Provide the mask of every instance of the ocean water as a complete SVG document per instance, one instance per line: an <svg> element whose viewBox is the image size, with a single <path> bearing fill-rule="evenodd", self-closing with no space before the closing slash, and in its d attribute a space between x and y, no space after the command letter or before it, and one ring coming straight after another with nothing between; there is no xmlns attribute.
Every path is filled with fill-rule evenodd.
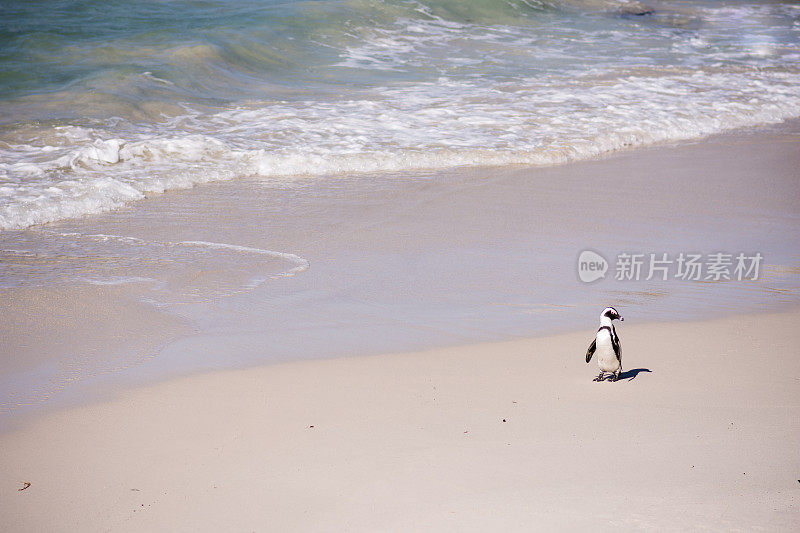
<svg viewBox="0 0 800 533"><path fill-rule="evenodd" d="M780 122L800 115L800 6L792 2L720 1L508 0L452 0L206 1L8 0L0 12L0 229L11 230L120 208L147 195L206 182L256 176L278 183L321 176L511 164L544 165L580 160L612 151L659 142L698 138L739 127Z"/></svg>

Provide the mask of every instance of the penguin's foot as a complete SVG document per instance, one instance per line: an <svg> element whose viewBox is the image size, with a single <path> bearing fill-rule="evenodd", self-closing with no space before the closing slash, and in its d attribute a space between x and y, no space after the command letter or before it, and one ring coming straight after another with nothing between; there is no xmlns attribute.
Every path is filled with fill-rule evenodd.
<svg viewBox="0 0 800 533"><path fill-rule="evenodd" d="M596 382L603 381L604 372L601 372L597 377L592 380Z"/></svg>

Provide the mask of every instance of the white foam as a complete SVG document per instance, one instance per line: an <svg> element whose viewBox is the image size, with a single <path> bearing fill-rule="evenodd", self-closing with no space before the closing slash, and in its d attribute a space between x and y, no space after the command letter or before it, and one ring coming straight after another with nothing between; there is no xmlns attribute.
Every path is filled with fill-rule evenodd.
<svg viewBox="0 0 800 533"><path fill-rule="evenodd" d="M770 35L734 37L722 47L710 33L672 42L668 53L699 59L698 48L711 66L684 67L643 65L626 67L602 65L576 74L571 71L516 79L446 76L434 81L398 84L357 92L346 98L254 102L214 112L186 109L186 113L157 124L133 124L117 118L92 126L31 126L24 131L0 135L0 229L13 229L115 209L148 194L252 174L273 180L352 173L435 169L466 165L555 164L593 157L606 152L660 142L699 138L735 128L773 123L800 116L800 65L788 60L800 47L777 46ZM478 55L531 53L545 61L561 61L561 52L517 28L500 26L484 29L441 19L426 12L427 19L402 19L388 28L377 28L361 42L343 51L340 68L406 69L449 51L445 64L469 65ZM747 12L721 9L713 12L720 22L750 16ZM626 35L606 29L601 37L575 33L585 39L623 40ZM457 43L441 49L443 40ZM472 37L463 46L465 31Z"/></svg>
<svg viewBox="0 0 800 533"><path fill-rule="evenodd" d="M309 269L309 261L297 254L229 243L193 240L181 241L159 241L121 235L49 231L43 229L35 232L19 234L14 242L0 251L9 262L0 261L3 266L2 286L37 285L46 283L54 276L97 285L147 284L145 300L159 306L167 306L208 301L252 290L270 280L295 276Z"/></svg>
<svg viewBox="0 0 800 533"><path fill-rule="evenodd" d="M120 151L120 139L109 139L107 140L96 140L89 146L80 151L76 156L71 163L73 165L82 160L97 161L112 164L119 162L120 158L119 149Z"/></svg>
<svg viewBox="0 0 800 533"><path fill-rule="evenodd" d="M111 276L113 277L101 278L93 278L83 277L78 280L92 285L107 286L112 286L129 284L134 283L155 283L158 281L153 278L137 276Z"/></svg>
<svg viewBox="0 0 800 533"><path fill-rule="evenodd" d="M275 258L283 259L296 264L296 266L277 275L281 277L289 277L307 270L310 266L309 261L299 256L294 254L231 244L202 241L182 241L172 244L184 246L195 246L218 250L222 249L235 251L245 253L263 255Z"/></svg>
<svg viewBox="0 0 800 533"><path fill-rule="evenodd" d="M233 244L204 241L152 241L130 236L125 236L109 234L85 234L74 232L49 233L57 237L68 237L76 239L89 239L102 242L114 241L131 246L156 246L160 248L179 247L196 247L217 250L225 250L240 253L260 255L283 260L295 264L295 266L279 273L274 277L289 277L307 270L311 266L308 260L295 254ZM150 280L152 278L130 277L131 281L143 281ZM14 251L18 253L29 253L24 251Z"/></svg>

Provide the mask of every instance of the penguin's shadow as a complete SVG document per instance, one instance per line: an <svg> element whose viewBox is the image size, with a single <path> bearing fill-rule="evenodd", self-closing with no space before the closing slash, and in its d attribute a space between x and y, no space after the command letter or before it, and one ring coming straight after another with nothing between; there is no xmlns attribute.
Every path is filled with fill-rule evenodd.
<svg viewBox="0 0 800 533"><path fill-rule="evenodd" d="M619 380L626 379L629 381L635 379L640 373L644 372L651 373L652 371L647 368L637 368L622 372L619 376Z"/></svg>

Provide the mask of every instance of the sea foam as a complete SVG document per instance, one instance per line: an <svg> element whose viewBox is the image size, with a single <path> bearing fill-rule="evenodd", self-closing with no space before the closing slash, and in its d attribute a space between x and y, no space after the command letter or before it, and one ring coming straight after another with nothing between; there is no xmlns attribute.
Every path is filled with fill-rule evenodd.
<svg viewBox="0 0 800 533"><path fill-rule="evenodd" d="M80 65L82 47L92 51L84 61L118 62L117 69L97 64L98 72L46 96L42 91L3 102L6 121L0 131L0 229L16 229L82 215L113 210L150 194L249 175L279 183L297 178L513 164L552 165L589 158L612 151L656 143L700 138L736 128L775 123L800 115L800 9L784 3L723 5L661 1L658 10L641 17L617 10L615 2L510 2L499 7L430 1L337 6L324 23L300 3L278 7L259 18L251 16L221 17L209 31L218 37L206 43L173 27L163 45L120 35L101 49L91 40L63 50L63 60ZM318 30L317 38L299 32L277 42L275 35L287 19ZM213 2L196 15L207 21ZM73 103L85 116L70 116Z"/></svg>

